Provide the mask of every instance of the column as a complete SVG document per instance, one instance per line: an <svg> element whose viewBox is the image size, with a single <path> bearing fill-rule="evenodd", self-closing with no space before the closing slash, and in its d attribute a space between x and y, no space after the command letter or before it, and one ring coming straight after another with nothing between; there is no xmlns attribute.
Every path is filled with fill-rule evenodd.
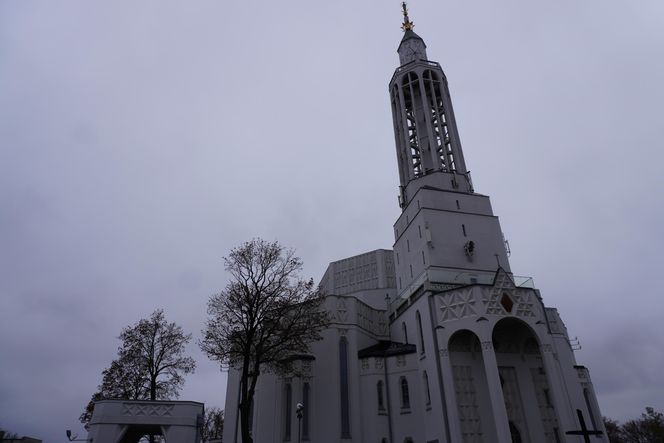
<svg viewBox="0 0 664 443"><path fill-rule="evenodd" d="M481 342L484 366L488 388L496 429L496 442L501 443L511 443L511 436L509 428L509 424L498 370L496 357L491 340Z"/></svg>

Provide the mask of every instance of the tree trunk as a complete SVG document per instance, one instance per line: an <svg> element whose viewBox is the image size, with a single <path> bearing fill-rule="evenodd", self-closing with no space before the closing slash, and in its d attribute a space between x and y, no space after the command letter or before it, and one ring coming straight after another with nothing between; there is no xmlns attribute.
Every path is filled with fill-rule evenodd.
<svg viewBox="0 0 664 443"><path fill-rule="evenodd" d="M250 402L242 402L240 406L240 423L241 431L242 443L253 443L253 440L249 426Z"/></svg>
<svg viewBox="0 0 664 443"><path fill-rule="evenodd" d="M250 356L245 353L240 384L241 389L239 409L240 411L240 423L242 443L253 443L253 439L251 435L251 431L249 425L249 418L251 401L250 394L250 390L248 385L249 379Z"/></svg>
<svg viewBox="0 0 664 443"><path fill-rule="evenodd" d="M155 401L156 399L156 388L157 386L156 377L152 377L154 378L151 378L150 387L150 400Z"/></svg>
<svg viewBox="0 0 664 443"><path fill-rule="evenodd" d="M156 398L156 378L152 378L151 380L150 387L150 400L155 402ZM155 443L155 437L152 433L149 436L149 443Z"/></svg>

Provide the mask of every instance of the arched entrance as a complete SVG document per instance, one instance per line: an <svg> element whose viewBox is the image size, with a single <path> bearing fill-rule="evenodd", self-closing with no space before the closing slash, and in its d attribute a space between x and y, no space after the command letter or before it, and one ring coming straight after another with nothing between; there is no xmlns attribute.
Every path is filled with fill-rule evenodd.
<svg viewBox="0 0 664 443"><path fill-rule="evenodd" d="M481 344L479 338L472 331L462 330L453 334L450 338L448 346L454 381L456 400L463 442L474 442L491 441L495 428L494 415L491 408Z"/></svg>
<svg viewBox="0 0 664 443"><path fill-rule="evenodd" d="M558 423L538 340L531 327L521 320L514 318L504 318L495 325L492 336L494 350L513 442L522 441L530 441L557 442L559 437Z"/></svg>
<svg viewBox="0 0 664 443"><path fill-rule="evenodd" d="M203 421L204 404L186 401L142 401L120 400L104 400L95 402L94 410L89 427L88 438L97 443L138 443L145 435L156 435L161 436L156 441L171 443L198 443L200 439L200 431Z"/></svg>
<svg viewBox="0 0 664 443"><path fill-rule="evenodd" d="M163 432L160 426L130 425L128 425L125 432L119 442L120 443L138 443L149 442L149 436L154 436L154 442L163 443L168 443L163 436Z"/></svg>

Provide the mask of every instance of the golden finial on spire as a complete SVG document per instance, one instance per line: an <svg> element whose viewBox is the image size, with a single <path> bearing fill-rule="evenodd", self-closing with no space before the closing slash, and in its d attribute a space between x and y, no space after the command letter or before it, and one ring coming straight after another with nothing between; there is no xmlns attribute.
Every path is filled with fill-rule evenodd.
<svg viewBox="0 0 664 443"><path fill-rule="evenodd" d="M409 20L407 5L405 1L402 2L402 7L404 19L404 21L401 27L402 28L404 32L410 30L412 30L414 26L413 22Z"/></svg>

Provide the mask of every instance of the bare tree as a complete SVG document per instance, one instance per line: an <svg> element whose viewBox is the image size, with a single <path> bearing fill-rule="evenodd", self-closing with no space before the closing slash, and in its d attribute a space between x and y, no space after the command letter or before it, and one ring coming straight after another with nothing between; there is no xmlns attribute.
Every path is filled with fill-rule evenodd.
<svg viewBox="0 0 664 443"><path fill-rule="evenodd" d="M195 363L192 358L184 355L186 345L191 339L191 334L184 334L182 328L173 322L168 323L162 310L155 310L148 319L142 319L132 326L124 328L119 337L122 343L118 350L118 358L113 361L109 367L102 372L102 381L80 418L81 423L87 424L91 418L95 401L106 399L151 400L176 398L184 382L184 375L194 371Z"/></svg>
<svg viewBox="0 0 664 443"><path fill-rule="evenodd" d="M150 400L156 400L158 392L170 394L177 393L184 383L184 375L193 372L195 368L195 361L190 357L184 355L186 345L191 339L191 334L184 334L182 328L173 322L169 323L166 320L162 310L155 310L149 319L142 319L132 327L125 328L119 337L123 343L119 350L120 357L138 362L145 371L148 378L149 394Z"/></svg>
<svg viewBox="0 0 664 443"><path fill-rule="evenodd" d="M641 418L626 422L622 427L622 435L626 443L659 443L664 442L664 414L655 410L651 407L646 407L646 413L641 414Z"/></svg>
<svg viewBox="0 0 664 443"><path fill-rule="evenodd" d="M205 408L203 424L201 435L203 443L206 443L212 440L221 440L223 432L224 422L224 411L216 407Z"/></svg>
<svg viewBox="0 0 664 443"><path fill-rule="evenodd" d="M610 443L626 443L622 435L622 428L620 424L616 421L603 416L604 425L606 430L607 437Z"/></svg>
<svg viewBox="0 0 664 443"><path fill-rule="evenodd" d="M664 442L664 414L651 407L646 407L646 413L643 413L639 419L630 420L621 425L616 421L604 417L604 423L610 443L660 443Z"/></svg>
<svg viewBox="0 0 664 443"><path fill-rule="evenodd" d="M302 280L299 274L302 268L302 262L292 249L286 249L276 241L271 243L257 238L233 249L224 260L225 268L231 275L231 280L222 292L211 297L208 304L208 320L199 346L212 359L220 362L222 366L228 365L240 371L240 424L243 443L252 443L249 424L249 416L257 381L262 371L279 371L283 362L290 356L308 352L309 344L321 338L320 332L328 323L327 314L322 307L323 295L314 288L313 280Z"/></svg>
<svg viewBox="0 0 664 443"><path fill-rule="evenodd" d="M0 442L2 442L6 440L12 440L14 439L18 440L19 439L17 434L13 433L12 433L1 428L0 429Z"/></svg>

